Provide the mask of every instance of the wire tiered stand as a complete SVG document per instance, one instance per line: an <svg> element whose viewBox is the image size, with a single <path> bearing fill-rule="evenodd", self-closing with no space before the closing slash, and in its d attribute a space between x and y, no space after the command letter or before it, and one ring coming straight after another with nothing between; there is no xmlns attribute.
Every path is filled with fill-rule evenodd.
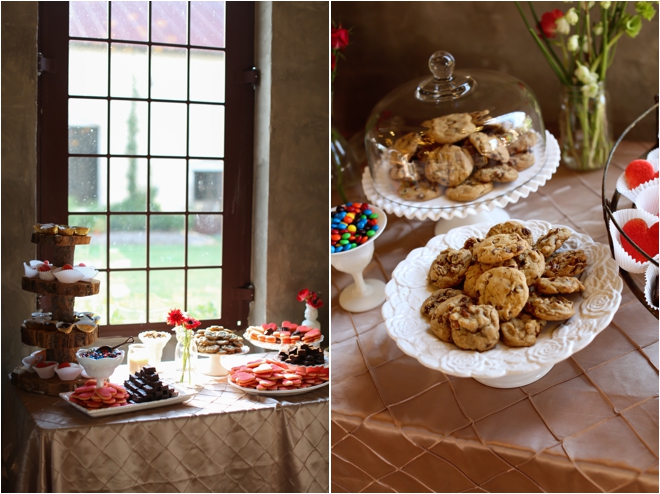
<svg viewBox="0 0 660 494"><path fill-rule="evenodd" d="M611 200L607 199L606 190L607 174L614 154L617 148L632 128L649 115L655 113L656 119L656 139L655 148L658 148L658 97L656 94L655 99L656 103L644 112L627 127L615 143L609 154L604 170L602 184L602 204L605 224L608 235L608 239L613 258L614 256L614 247L612 235L609 229L610 220L614 226L627 241L650 262L658 268L658 262L647 254L623 231L622 226L618 224L613 214L617 210L620 194L616 187ZM649 305L646 300L643 285L640 289L639 282L644 282L620 267L619 274L635 296L657 320L659 317L659 313L657 309Z"/></svg>

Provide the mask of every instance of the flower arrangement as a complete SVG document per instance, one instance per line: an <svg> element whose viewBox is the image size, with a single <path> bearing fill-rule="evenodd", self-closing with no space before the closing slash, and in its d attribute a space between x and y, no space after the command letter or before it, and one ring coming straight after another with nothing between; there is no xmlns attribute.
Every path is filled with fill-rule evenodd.
<svg viewBox="0 0 660 494"><path fill-rule="evenodd" d="M343 28L340 23L337 27L332 26L331 31L331 82L334 82L337 69L337 62L339 57L343 57L343 53L342 53L349 44L350 34L350 30Z"/></svg>
<svg viewBox="0 0 660 494"><path fill-rule="evenodd" d="M181 352L182 374L179 382L183 383L187 372L188 376L188 383L192 384L192 360L191 349L194 330L201 324L200 321L194 318L178 309L171 309L168 313L166 321L168 325L174 326L174 330L176 335L177 340L181 347Z"/></svg>
<svg viewBox="0 0 660 494"><path fill-rule="evenodd" d="M321 292L313 292L306 288L305 288L299 292L296 299L300 302L304 302L308 305L316 309L317 309L323 306L323 303L321 299Z"/></svg>
<svg viewBox="0 0 660 494"><path fill-rule="evenodd" d="M635 39L642 27L642 19L651 20L655 14L654 2L592 2L582 1L571 7L565 12L558 9L543 13L539 20L532 1L528 3L535 24L532 28L519 2L515 2L528 30L562 85L564 100L560 122L562 134L562 156L566 164L575 169L586 170L604 166L608 154L612 146L612 142L606 116L605 82L607 70L612 64L618 41L625 35ZM634 6L634 14L627 12L629 4Z"/></svg>

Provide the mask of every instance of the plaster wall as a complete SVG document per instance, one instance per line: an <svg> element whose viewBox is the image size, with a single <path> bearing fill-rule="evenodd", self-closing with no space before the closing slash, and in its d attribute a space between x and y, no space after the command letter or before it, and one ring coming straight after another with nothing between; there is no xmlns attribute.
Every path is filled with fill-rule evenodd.
<svg viewBox="0 0 660 494"><path fill-rule="evenodd" d="M332 21L352 29L351 43L345 52L345 60L340 60L334 86L333 121L344 134L350 136L363 129L371 110L379 100L401 84L415 78L429 75L428 58L437 50L449 51L456 58L456 68L476 68L503 71L520 79L529 85L539 100L546 126L557 136L559 104L559 82L527 30L513 2L332 2ZM607 74L607 86L611 99L614 136L618 136L636 117L653 104L653 96L658 93L658 13L651 22L644 21L641 33L634 39L624 35L618 44L614 61ZM653 141L655 133L655 120L649 117L629 135L632 139ZM553 9L568 10L571 2L533 2L538 15ZM528 14L527 2L520 2Z"/></svg>

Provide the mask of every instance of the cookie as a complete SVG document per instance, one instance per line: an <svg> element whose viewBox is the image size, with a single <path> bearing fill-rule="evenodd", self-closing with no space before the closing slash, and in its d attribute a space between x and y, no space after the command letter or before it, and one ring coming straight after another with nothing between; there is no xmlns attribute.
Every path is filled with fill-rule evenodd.
<svg viewBox="0 0 660 494"><path fill-rule="evenodd" d="M446 249L439 254L433 262L428 274L428 281L438 288L450 288L457 285L462 282L472 259L472 255L469 250L463 249L458 250L452 249Z"/></svg>
<svg viewBox="0 0 660 494"><path fill-rule="evenodd" d="M572 250L556 254L546 259L546 264L543 277L552 278L565 276L572 277L578 276L583 272L587 265L587 258L583 250Z"/></svg>
<svg viewBox="0 0 660 494"><path fill-rule="evenodd" d="M497 267L487 271L480 276L476 283L476 289L479 294L478 300L480 305L492 305L497 310L500 321L507 321L518 315L525 306L528 299L529 293L524 273L516 269L504 267Z"/></svg>
<svg viewBox="0 0 660 494"><path fill-rule="evenodd" d="M478 297L478 293L476 289L476 283L479 277L485 272L496 267L509 267L517 269L518 267L516 263L512 258L495 264L485 264L477 262L473 262L468 268L465 274L465 279L463 287L463 291L470 297Z"/></svg>
<svg viewBox="0 0 660 494"><path fill-rule="evenodd" d="M496 136L486 134L482 132L475 132L469 135L469 140L478 153L490 159L501 163L505 163L509 161L509 153L504 143Z"/></svg>
<svg viewBox="0 0 660 494"><path fill-rule="evenodd" d="M221 349L218 345L210 345L208 346L202 346L198 347L198 352L203 353L211 354L216 353Z"/></svg>
<svg viewBox="0 0 660 494"><path fill-rule="evenodd" d="M473 252L475 259L479 262L487 264L494 264L514 257L522 253L526 250L530 248L529 243L516 233L511 234L499 234L488 237L473 248Z"/></svg>
<svg viewBox="0 0 660 494"><path fill-rule="evenodd" d="M560 277L550 278L540 278L534 285L535 291L540 294L554 295L557 294L568 294L586 290L585 287L577 278L561 276Z"/></svg>
<svg viewBox="0 0 660 494"><path fill-rule="evenodd" d="M523 153L531 150L537 141L537 135L535 131L531 130L518 137L519 138L512 142L508 146L508 150L510 154Z"/></svg>
<svg viewBox="0 0 660 494"><path fill-rule="evenodd" d="M451 312L458 307L473 303L473 300L467 296L462 294L450 298L439 304L431 314L430 326L433 333L442 341L452 343L451 329L448 318Z"/></svg>
<svg viewBox="0 0 660 494"><path fill-rule="evenodd" d="M556 250L560 248L567 239L570 238L572 232L566 228L561 227L549 230L547 233L539 238L534 246L541 253L547 258L553 254Z"/></svg>
<svg viewBox="0 0 660 494"><path fill-rule="evenodd" d="M493 188L493 183L485 183L477 181L471 178L469 178L461 184L455 187L449 187L446 191L446 195L449 199L461 202L465 202L472 201L490 192Z"/></svg>
<svg viewBox="0 0 660 494"><path fill-rule="evenodd" d="M528 242L530 246L533 244L533 239L532 234L530 230L519 223L514 221L506 221L508 222L500 223L492 227L491 227L486 236L486 238L492 236L500 234L511 234L516 233L521 236L524 240Z"/></svg>
<svg viewBox="0 0 660 494"><path fill-rule="evenodd" d="M420 312L423 318L430 321L432 312L443 302L458 295L462 295L462 291L450 288L443 288L435 291L425 300L421 307Z"/></svg>
<svg viewBox="0 0 660 494"><path fill-rule="evenodd" d="M391 149L393 149L399 152L405 156L410 156L414 154L417 150L418 146L422 141L422 136L417 133L408 133L395 141Z"/></svg>
<svg viewBox="0 0 660 494"><path fill-rule="evenodd" d="M545 259L543 255L535 249L528 249L521 254L513 258L517 265L518 269L524 273L526 280L528 286L532 286L543 274L545 270Z"/></svg>
<svg viewBox="0 0 660 494"><path fill-rule="evenodd" d="M477 130L477 126L473 123L472 116L466 113L451 114L436 118L428 121L422 122L422 126L428 128L426 135L437 143L446 144L452 144L464 139Z"/></svg>
<svg viewBox="0 0 660 494"><path fill-rule="evenodd" d="M521 172L534 165L535 161L534 156L532 152L523 152L525 153L511 154L509 160L508 165L514 168L517 172Z"/></svg>
<svg viewBox="0 0 660 494"><path fill-rule="evenodd" d="M472 160L468 152L460 147L452 145L445 145L431 152L428 156L425 167L425 175L428 180L442 185L451 187L459 185L469 177L474 167Z"/></svg>
<svg viewBox="0 0 660 494"><path fill-rule="evenodd" d="M475 350L481 352L486 351L494 347L497 343L500 336L499 319L498 314L494 307L487 305L476 305L471 304L458 307L451 311L448 317L451 330L451 337L454 344L460 348L467 350Z"/></svg>
<svg viewBox="0 0 660 494"><path fill-rule="evenodd" d="M500 324L501 338L504 344L513 347L527 347L536 344L537 337L545 325L547 321L536 319L531 314L523 313L518 316Z"/></svg>
<svg viewBox="0 0 660 494"><path fill-rule="evenodd" d="M485 110L477 111L468 113L472 119L472 122L477 126L482 126L484 125L493 118L489 114L489 110L487 109Z"/></svg>
<svg viewBox="0 0 660 494"><path fill-rule="evenodd" d="M438 185L423 181L421 180L414 184L403 181L397 190L398 194L402 199L410 201L426 201L434 199L440 196L440 190Z"/></svg>
<svg viewBox="0 0 660 494"><path fill-rule="evenodd" d="M490 166L481 168L476 171L474 175L474 179L485 183L491 182L502 183L509 183L515 181L519 176L518 171L513 167L506 165L499 165L497 166Z"/></svg>
<svg viewBox="0 0 660 494"><path fill-rule="evenodd" d="M390 168L389 173L390 178L394 180L400 180L417 181L421 178L421 174L418 171L416 165L409 163L398 163Z"/></svg>
<svg viewBox="0 0 660 494"><path fill-rule="evenodd" d="M473 249L475 245L482 241L483 241L483 239L476 237L469 237L465 242L463 248L472 252Z"/></svg>
<svg viewBox="0 0 660 494"><path fill-rule="evenodd" d="M555 321L564 320L572 317L575 313L573 306L573 302L561 296L542 296L532 293L529 297L524 309L528 313L539 319L550 321Z"/></svg>

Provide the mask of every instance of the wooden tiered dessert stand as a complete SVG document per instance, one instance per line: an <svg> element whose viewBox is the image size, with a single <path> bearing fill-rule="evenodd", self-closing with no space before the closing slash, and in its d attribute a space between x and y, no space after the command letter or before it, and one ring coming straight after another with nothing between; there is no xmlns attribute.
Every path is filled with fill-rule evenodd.
<svg viewBox="0 0 660 494"><path fill-rule="evenodd" d="M36 329L28 329L24 323L21 328L21 339L24 344L46 349L46 360L59 362L77 362L76 353L79 348L93 344L98 338L98 324L90 334L74 329L68 334L58 331L55 326L56 322L62 321L71 323L75 322L74 305L75 298L99 294L100 282L96 280L67 284L56 281L45 281L38 278L22 277L22 289L30 292L52 296L52 321ZM72 381L61 381L57 375L49 379L41 379L37 374L24 371L14 371L11 375L12 382L26 391L54 396L60 393L74 390L78 386L85 382L86 378L81 377ZM74 251L76 245L88 245L91 241L91 236L68 236L33 233L31 239L32 243L53 247L53 266L62 266L66 264L74 265Z"/></svg>

